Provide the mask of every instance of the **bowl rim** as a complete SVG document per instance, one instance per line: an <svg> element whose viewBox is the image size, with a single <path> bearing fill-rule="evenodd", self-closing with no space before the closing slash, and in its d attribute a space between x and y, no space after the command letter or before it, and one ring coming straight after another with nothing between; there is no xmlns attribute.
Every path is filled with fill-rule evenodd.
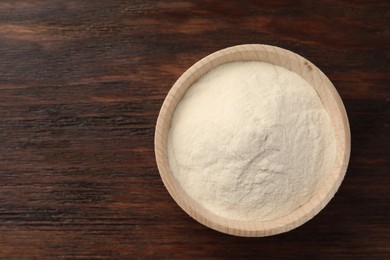
<svg viewBox="0 0 390 260"><path fill-rule="evenodd" d="M165 186L173 199L187 214L200 223L210 228L230 235L250 237L260 237L273 235L289 231L305 223L319 213L329 202L339 188L347 170L350 154L350 130L346 111L340 96L332 83L322 71L309 61L301 56L288 50L270 45L258 44L244 44L226 48L215 52L198 61L182 74L169 91L161 107L156 124L154 141L155 155L159 172ZM329 175L324 181L323 187L307 202L289 214L280 218L268 221L247 221L226 219L211 212L189 197L174 176L169 167L167 148L167 141L172 117L177 105L189 87L199 78L212 69L222 64L235 61L262 61L281 66L295 72L308 82L316 91L331 118L335 134L337 151L334 166Z"/></svg>

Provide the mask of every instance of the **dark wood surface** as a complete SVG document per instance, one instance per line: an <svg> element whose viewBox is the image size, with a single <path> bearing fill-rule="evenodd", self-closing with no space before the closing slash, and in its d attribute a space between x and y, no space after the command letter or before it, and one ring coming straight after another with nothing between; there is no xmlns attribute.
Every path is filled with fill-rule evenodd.
<svg viewBox="0 0 390 260"><path fill-rule="evenodd" d="M331 259L338 257L390 258L390 218L389 142L390 92L389 79L390 5L382 1L264 1L151 1L1 0L0 5L0 259L132 259L137 258L166 259L299 257ZM267 238L241 238L218 233L195 222L176 205L164 187L157 170L153 149L154 127L163 100L175 80L191 65L203 57L222 48L242 43L261 43L275 45L295 51L310 60L324 71L333 82L344 101L350 121L352 137L352 155L347 175L339 191L329 205L311 221L291 232Z"/></svg>

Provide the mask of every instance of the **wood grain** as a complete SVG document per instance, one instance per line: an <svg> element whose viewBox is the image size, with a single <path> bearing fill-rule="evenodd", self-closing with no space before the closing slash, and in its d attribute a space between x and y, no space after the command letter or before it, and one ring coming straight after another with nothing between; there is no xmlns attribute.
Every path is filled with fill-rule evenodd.
<svg viewBox="0 0 390 260"><path fill-rule="evenodd" d="M171 259L283 257L332 258L390 258L389 137L390 94L389 87L390 5L385 1L301 1L294 3L282 1L151 1L2 0L0 4L0 259L131 259L138 258ZM157 170L153 147L154 129L160 106L175 80L191 65L208 54L226 47L244 43L260 43L280 46L300 54L314 63L331 79L343 99L350 121L352 141L351 159L346 177L341 188L329 205L315 218L292 232L272 237L254 239L229 236L211 230L193 221L172 200L162 183Z"/></svg>

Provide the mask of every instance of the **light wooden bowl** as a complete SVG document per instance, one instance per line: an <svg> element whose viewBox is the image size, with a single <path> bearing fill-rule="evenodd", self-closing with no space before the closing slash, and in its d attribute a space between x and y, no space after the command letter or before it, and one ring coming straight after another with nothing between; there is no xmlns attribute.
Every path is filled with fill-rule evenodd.
<svg viewBox="0 0 390 260"><path fill-rule="evenodd" d="M273 235L289 231L303 224L315 216L318 212L324 208L337 191L345 175L350 155L350 131L347 116L341 99L335 88L328 78L312 63L299 55L284 49L272 46L255 44L253 45L241 45L228 48L218 51L204 58L193 65L178 79L169 92L161 108L156 127L155 136L155 152L158 168L162 179L168 191L181 208L193 218L206 226L224 233L239 236L257 237ZM324 106L331 117L336 139L337 146L336 159L333 168L321 189L304 205L287 215L271 221L240 221L228 219L214 214L188 196L170 170L167 151L167 141L172 117L176 107L187 90L197 79L216 66L233 61L262 61L281 66L298 74L306 80L317 92Z"/></svg>

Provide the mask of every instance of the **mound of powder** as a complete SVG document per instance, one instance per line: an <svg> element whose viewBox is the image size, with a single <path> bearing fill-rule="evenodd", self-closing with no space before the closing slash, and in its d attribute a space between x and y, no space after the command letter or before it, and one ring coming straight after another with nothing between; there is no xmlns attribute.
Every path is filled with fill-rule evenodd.
<svg viewBox="0 0 390 260"><path fill-rule="evenodd" d="M299 75L284 68L264 62L233 62L216 67L202 77L190 87L178 105L174 113L168 139L168 154L170 167L174 175L190 197L215 214L229 219L244 220L271 220L287 215L308 201L322 185L333 166L336 152L336 145L331 120L315 90Z"/></svg>

